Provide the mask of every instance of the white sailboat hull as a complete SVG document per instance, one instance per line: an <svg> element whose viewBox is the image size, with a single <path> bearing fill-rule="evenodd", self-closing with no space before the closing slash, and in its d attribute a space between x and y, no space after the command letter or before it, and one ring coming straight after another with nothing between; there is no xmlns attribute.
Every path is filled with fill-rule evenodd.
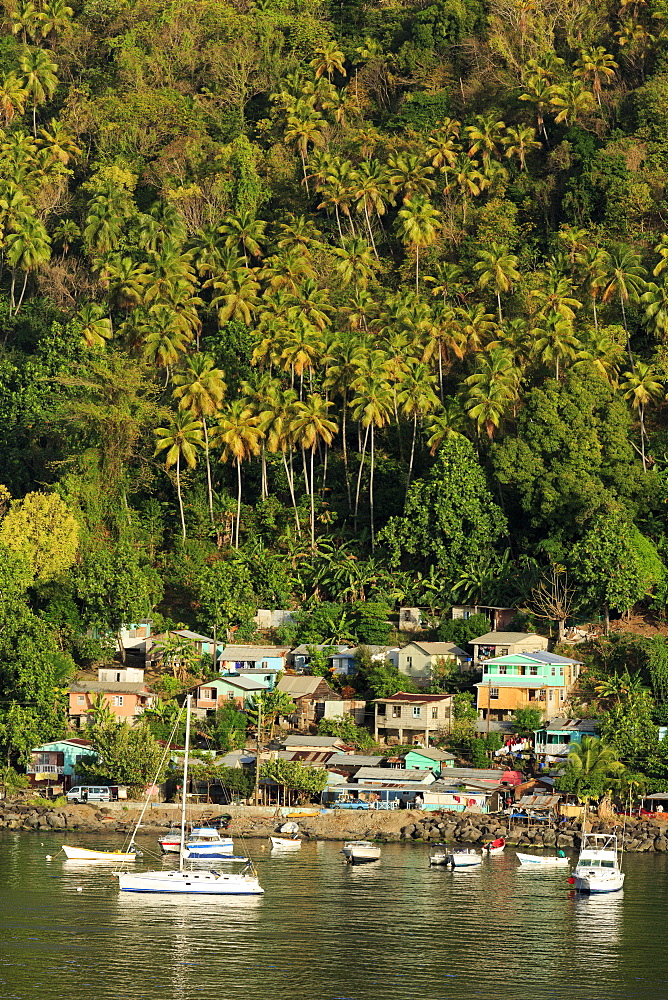
<svg viewBox="0 0 668 1000"><path fill-rule="evenodd" d="M269 837L273 848L290 849L301 848L301 840L297 840L285 838Z"/></svg>
<svg viewBox="0 0 668 1000"><path fill-rule="evenodd" d="M194 895L198 894L217 895L261 895L265 892L261 887L256 876L208 871L178 871L164 872L151 871L140 873L120 873L118 877L120 891Z"/></svg>
<svg viewBox="0 0 668 1000"><path fill-rule="evenodd" d="M111 852L97 851L79 848L67 845L63 845L62 849L68 859L72 860L91 861L106 861L114 863L135 861L137 856L134 852Z"/></svg>

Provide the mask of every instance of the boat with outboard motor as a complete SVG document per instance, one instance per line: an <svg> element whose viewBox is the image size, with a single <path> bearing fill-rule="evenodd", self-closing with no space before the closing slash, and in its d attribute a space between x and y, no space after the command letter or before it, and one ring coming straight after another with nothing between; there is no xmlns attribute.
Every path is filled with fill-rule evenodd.
<svg viewBox="0 0 668 1000"><path fill-rule="evenodd" d="M576 891L588 893L607 893L619 891L624 887L625 874L621 869L620 855L616 834L596 834L583 832L579 858L568 884L574 885Z"/></svg>

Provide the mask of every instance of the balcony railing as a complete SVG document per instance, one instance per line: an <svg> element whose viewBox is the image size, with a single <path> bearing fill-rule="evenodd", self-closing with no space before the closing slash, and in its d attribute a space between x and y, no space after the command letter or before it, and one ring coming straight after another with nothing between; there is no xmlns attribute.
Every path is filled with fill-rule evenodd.
<svg viewBox="0 0 668 1000"><path fill-rule="evenodd" d="M26 771L27 774L31 774L44 773L60 775L64 774L65 770L64 766L48 764L38 764L32 763L27 766Z"/></svg>

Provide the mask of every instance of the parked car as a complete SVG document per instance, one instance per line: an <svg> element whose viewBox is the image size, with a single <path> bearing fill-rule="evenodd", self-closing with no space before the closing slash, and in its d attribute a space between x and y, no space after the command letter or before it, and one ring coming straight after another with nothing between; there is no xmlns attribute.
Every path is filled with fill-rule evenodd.
<svg viewBox="0 0 668 1000"><path fill-rule="evenodd" d="M334 808L343 809L348 809L369 810L370 806L367 802L360 800L352 800L348 801L338 801L334 803Z"/></svg>
<svg viewBox="0 0 668 1000"><path fill-rule="evenodd" d="M67 793L66 797L69 802L76 804L90 802L110 802L112 797L109 787L97 786L76 786Z"/></svg>

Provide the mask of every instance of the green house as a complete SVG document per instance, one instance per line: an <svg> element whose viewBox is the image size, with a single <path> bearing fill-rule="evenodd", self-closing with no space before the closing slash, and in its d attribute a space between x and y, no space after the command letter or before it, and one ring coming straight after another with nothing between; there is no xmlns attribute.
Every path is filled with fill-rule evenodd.
<svg viewBox="0 0 668 1000"><path fill-rule="evenodd" d="M453 767L455 763L455 756L449 752L436 748L414 748L407 752L403 757L405 769L429 769L437 776L441 775L442 770Z"/></svg>

